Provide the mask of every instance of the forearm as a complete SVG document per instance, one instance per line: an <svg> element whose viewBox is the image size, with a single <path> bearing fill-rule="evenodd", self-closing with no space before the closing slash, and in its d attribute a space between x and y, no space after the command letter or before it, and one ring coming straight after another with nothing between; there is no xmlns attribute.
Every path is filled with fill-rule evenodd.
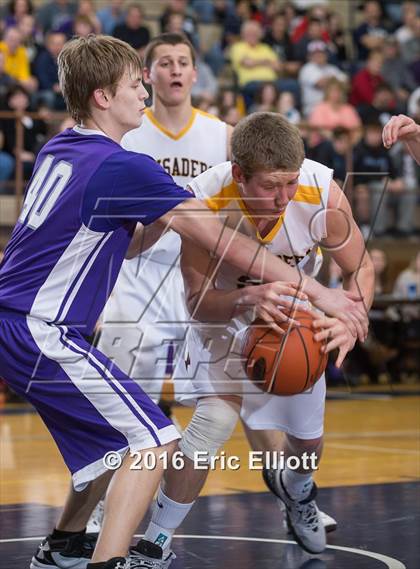
<svg viewBox="0 0 420 569"><path fill-rule="evenodd" d="M155 244L163 235L166 231L163 225L159 222L155 222L148 226L144 226L139 223L137 225L128 249L125 256L126 259L131 259L139 255L147 250Z"/></svg>
<svg viewBox="0 0 420 569"><path fill-rule="evenodd" d="M369 311L372 305L374 295L375 281L375 277L372 263L366 262L362 264L358 270L352 273L343 275L343 285L344 289L359 295L362 297L366 310Z"/></svg>
<svg viewBox="0 0 420 569"><path fill-rule="evenodd" d="M407 149L415 161L420 165L420 127L419 130L417 137L409 140L405 141L405 145Z"/></svg>
<svg viewBox="0 0 420 569"><path fill-rule="evenodd" d="M228 291L214 289L208 290L203 293L196 293L187 300L188 310L191 316L195 319L202 322L226 322L250 309L250 301L247 301L247 289L250 287L244 287L246 288Z"/></svg>

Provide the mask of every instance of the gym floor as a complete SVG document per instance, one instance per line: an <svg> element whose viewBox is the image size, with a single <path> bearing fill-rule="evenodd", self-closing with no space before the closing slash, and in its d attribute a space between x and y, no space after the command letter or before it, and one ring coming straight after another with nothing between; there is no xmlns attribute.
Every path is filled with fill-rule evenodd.
<svg viewBox="0 0 420 569"><path fill-rule="evenodd" d="M248 445L240 425L224 449L226 456L239 456L240 470L212 470L201 497L179 531L173 545L177 556L170 569L256 569L355 569L373 569L387 567L394 569L417 569L420 565L419 531L420 527L419 457L420 411L420 397L416 394L398 396L394 393L331 393L327 404L325 449L322 464L316 478L319 488L318 505L338 520L339 528L328 537L329 546L323 555L311 556L301 550L287 533L277 501L265 489L259 470L248 470ZM1 446L0 451L0 567L7 569L26 569L40 539L51 530L65 496L69 482L66 469L50 436L37 415L27 405L6 405L0 411ZM174 413L181 426L185 426L192 411L177 406Z"/></svg>

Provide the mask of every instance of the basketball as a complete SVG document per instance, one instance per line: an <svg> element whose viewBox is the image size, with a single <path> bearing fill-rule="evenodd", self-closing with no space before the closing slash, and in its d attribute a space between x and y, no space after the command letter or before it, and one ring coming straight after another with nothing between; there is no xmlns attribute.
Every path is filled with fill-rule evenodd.
<svg viewBox="0 0 420 569"><path fill-rule="evenodd" d="M299 321L300 326L288 323L280 323L279 326L286 332L283 336L278 334L260 319L256 319L248 328L244 341L242 353L245 359L244 365L248 378L258 387L267 393L285 396L298 394L304 392L316 383L326 368L328 358L327 354L321 352L321 347L325 344L314 341L314 332L312 328L313 315L302 311L296 311L293 319Z"/></svg>

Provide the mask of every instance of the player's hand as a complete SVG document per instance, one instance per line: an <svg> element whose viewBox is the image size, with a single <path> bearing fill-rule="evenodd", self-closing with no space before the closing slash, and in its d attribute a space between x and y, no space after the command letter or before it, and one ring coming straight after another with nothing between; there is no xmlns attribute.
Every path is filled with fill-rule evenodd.
<svg viewBox="0 0 420 569"><path fill-rule="evenodd" d="M401 114L392 117L384 127L382 135L383 143L386 148L390 148L395 143L399 140L405 141L418 135L420 131L420 126L411 118L405 115Z"/></svg>
<svg viewBox="0 0 420 569"><path fill-rule="evenodd" d="M318 315L318 317L314 320L312 325L316 332L314 335L314 339L319 342L327 341L327 343L322 349L323 353L328 353L337 348L339 351L335 364L337 368L341 366L348 352L352 350L355 344L357 338L352 334L347 326L340 320L336 318L332 318L322 315Z"/></svg>
<svg viewBox="0 0 420 569"><path fill-rule="evenodd" d="M279 334L285 333L277 323L287 322L299 325L297 321L293 320L290 316L291 311L297 308L307 311L310 310L302 302L297 305L297 301L308 301L307 295L299 290L299 286L292 283L278 282L271 283L247 287L244 290L244 296L241 303L253 306L258 317L262 319Z"/></svg>
<svg viewBox="0 0 420 569"><path fill-rule="evenodd" d="M340 319L348 328L353 336L357 337L363 343L367 336L369 323L368 316L361 298L354 293L340 289L330 289L323 287L322 293L312 300L316 307L328 315Z"/></svg>

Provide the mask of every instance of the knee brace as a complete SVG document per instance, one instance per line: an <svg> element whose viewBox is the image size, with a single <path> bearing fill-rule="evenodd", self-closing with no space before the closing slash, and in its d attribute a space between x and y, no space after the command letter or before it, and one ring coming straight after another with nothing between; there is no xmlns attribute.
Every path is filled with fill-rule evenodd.
<svg viewBox="0 0 420 569"><path fill-rule="evenodd" d="M230 437L236 425L239 415L240 409L240 405L231 401L227 401L216 397L205 397L199 399L192 419L183 433L179 446L184 455L193 461L196 452L205 452L209 458L216 455L219 449Z"/></svg>

